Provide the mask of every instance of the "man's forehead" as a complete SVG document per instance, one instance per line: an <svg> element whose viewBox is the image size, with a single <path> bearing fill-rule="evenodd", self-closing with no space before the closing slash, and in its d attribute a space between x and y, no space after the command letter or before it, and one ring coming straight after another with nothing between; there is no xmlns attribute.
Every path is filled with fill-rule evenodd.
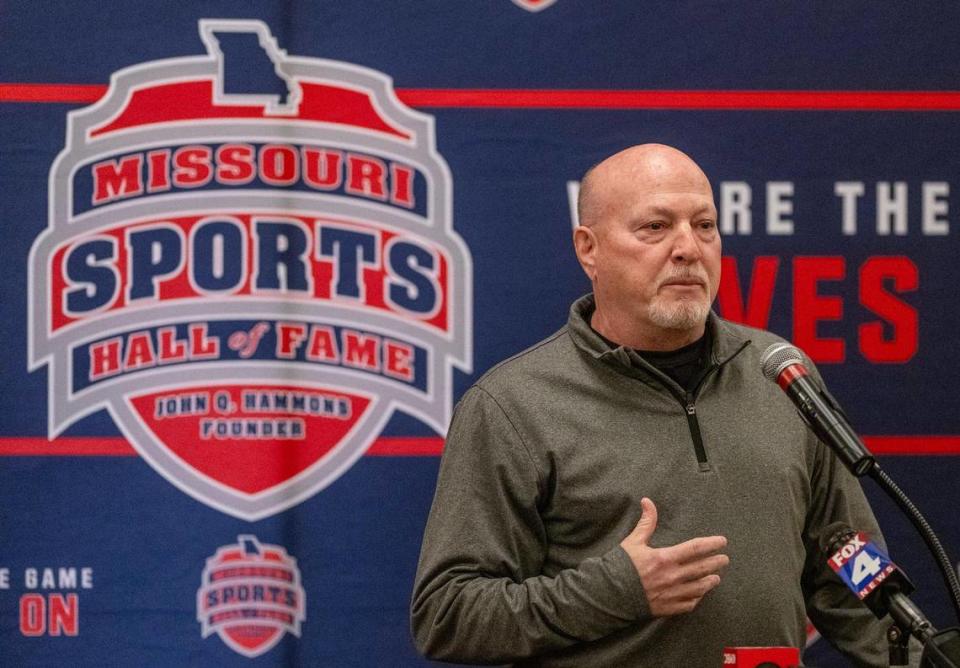
<svg viewBox="0 0 960 668"><path fill-rule="evenodd" d="M611 185L628 188L637 195L667 193L713 193L709 181L696 164L691 161L673 161L668 163L663 161L635 161L617 169L616 164L610 171L609 178Z"/></svg>
<svg viewBox="0 0 960 668"><path fill-rule="evenodd" d="M630 197L621 200L622 207L632 216L642 216L659 215L666 216L685 215L692 216L704 214L716 215L716 208L711 191L693 190L668 190L656 192L637 193Z"/></svg>

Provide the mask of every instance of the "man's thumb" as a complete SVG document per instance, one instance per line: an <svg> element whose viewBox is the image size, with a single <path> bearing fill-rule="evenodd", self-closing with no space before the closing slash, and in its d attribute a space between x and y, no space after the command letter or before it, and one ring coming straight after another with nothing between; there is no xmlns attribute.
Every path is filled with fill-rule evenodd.
<svg viewBox="0 0 960 668"><path fill-rule="evenodd" d="M658 519L656 506L651 499L644 497L641 501L642 514L634 531L636 537L640 539L643 543L647 543L656 529Z"/></svg>

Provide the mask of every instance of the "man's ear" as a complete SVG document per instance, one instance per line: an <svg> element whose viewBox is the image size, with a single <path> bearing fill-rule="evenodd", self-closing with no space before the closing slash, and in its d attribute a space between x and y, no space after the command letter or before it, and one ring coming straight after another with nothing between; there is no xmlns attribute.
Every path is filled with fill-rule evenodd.
<svg viewBox="0 0 960 668"><path fill-rule="evenodd" d="M579 263L590 280L594 283L596 276L596 254L598 241L596 233L592 228L581 225L579 225L574 229L573 236L574 247Z"/></svg>

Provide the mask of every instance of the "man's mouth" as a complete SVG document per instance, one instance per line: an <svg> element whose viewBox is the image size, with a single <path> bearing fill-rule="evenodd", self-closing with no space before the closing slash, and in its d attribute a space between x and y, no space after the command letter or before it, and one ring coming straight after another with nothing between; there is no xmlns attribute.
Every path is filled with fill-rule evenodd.
<svg viewBox="0 0 960 668"><path fill-rule="evenodd" d="M661 284L661 287L673 286L676 287L702 287L706 284L702 279L690 277L692 278L680 278L670 279Z"/></svg>

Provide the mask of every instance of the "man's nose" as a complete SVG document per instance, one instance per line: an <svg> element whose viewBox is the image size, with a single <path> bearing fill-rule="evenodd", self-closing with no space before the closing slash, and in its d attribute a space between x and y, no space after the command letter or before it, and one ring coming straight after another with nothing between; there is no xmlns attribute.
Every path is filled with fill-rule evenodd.
<svg viewBox="0 0 960 668"><path fill-rule="evenodd" d="M686 221L675 227L676 233L673 242L673 246L671 258L677 262L691 263L700 260L701 256L699 241L691 224Z"/></svg>

